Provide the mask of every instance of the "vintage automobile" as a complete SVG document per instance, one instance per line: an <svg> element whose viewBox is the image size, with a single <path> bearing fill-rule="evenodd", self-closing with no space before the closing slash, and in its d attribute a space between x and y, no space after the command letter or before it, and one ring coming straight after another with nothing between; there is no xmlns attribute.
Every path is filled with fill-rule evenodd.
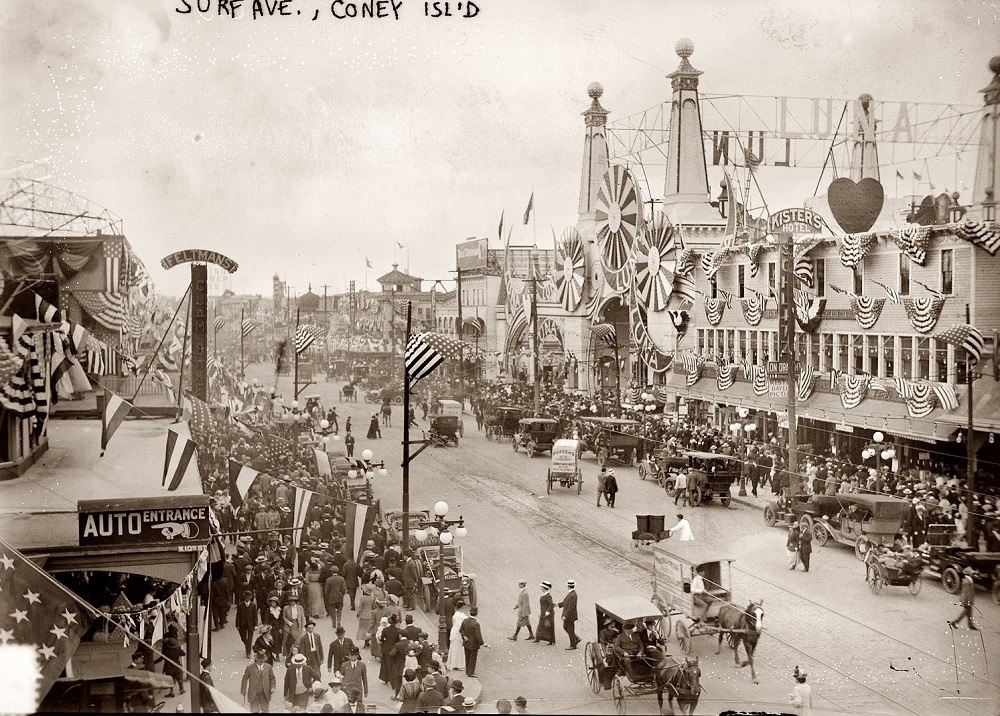
<svg viewBox="0 0 1000 716"><path fill-rule="evenodd" d="M639 438L634 432L640 425L637 421L617 418L593 417L582 417L580 421L580 437L583 450L596 454L598 465L603 467L609 458L614 457L626 464L632 464L636 461Z"/></svg>
<svg viewBox="0 0 1000 716"><path fill-rule="evenodd" d="M682 454L688 459L688 479L689 489L692 488L692 471L698 470L704 473L704 478L700 490L694 490L700 497L701 504L712 500L717 495L722 506L727 507L731 504L731 484L739 479L741 466L739 459L730 455L700 451L683 451Z"/></svg>
<svg viewBox="0 0 1000 716"><path fill-rule="evenodd" d="M460 401L449 399L440 399L435 402L434 408L431 415L455 416L458 422L458 433L459 437L464 437L463 405Z"/></svg>
<svg viewBox="0 0 1000 716"><path fill-rule="evenodd" d="M530 458L537 453L542 451L551 450L559 434L559 422L553 419L538 417L531 417L518 420L518 430L512 438L512 446L515 452L522 446Z"/></svg>
<svg viewBox="0 0 1000 716"><path fill-rule="evenodd" d="M551 448L551 465L547 472L546 487L547 494L551 494L553 485L557 483L563 487L571 488L575 486L578 494L582 492L582 473L578 458L579 454L579 441L574 439L558 439Z"/></svg>
<svg viewBox="0 0 1000 716"><path fill-rule="evenodd" d="M453 442L456 447L458 446L461 429L460 419L453 415L438 414L430 417L430 422L429 437L435 446L446 446L449 442Z"/></svg>
<svg viewBox="0 0 1000 716"><path fill-rule="evenodd" d="M332 475L336 478L343 480L347 487L352 501L367 504L374 504L373 479L375 474L374 469L379 466L373 466L360 458L329 454L328 458L330 463Z"/></svg>
<svg viewBox="0 0 1000 716"><path fill-rule="evenodd" d="M488 411L485 417L485 431L487 440L510 438L517 432L518 422L522 416L524 411L520 408L509 406L495 406Z"/></svg>
<svg viewBox="0 0 1000 716"><path fill-rule="evenodd" d="M811 530L814 542L821 547L827 544L831 539L838 543L854 547L856 557L863 561L870 544L891 544L909 519L912 506L909 501L891 496L860 493L830 495L796 495L786 504L772 502L765 506L764 518L769 527L781 520L791 524L798 521L802 530Z"/></svg>
<svg viewBox="0 0 1000 716"><path fill-rule="evenodd" d="M438 600L441 589L448 588L453 598L461 597L468 606L476 606L477 594L474 574L464 572L464 561L462 547L453 544L445 546L439 544L431 546L422 546L417 548L417 557L423 566L423 587L418 594L424 612L437 612ZM417 536L418 543L422 535ZM440 561L443 555L443 565Z"/></svg>

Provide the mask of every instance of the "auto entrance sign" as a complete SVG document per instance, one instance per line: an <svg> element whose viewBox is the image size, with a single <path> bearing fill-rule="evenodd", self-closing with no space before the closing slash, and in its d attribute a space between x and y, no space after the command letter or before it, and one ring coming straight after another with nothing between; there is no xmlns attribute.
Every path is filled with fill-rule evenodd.
<svg viewBox="0 0 1000 716"><path fill-rule="evenodd" d="M203 546L208 543L210 537L208 497L197 495L193 496L172 496L164 498L140 498L113 500L94 500L78 501L79 538L81 546L165 546L174 548Z"/></svg>

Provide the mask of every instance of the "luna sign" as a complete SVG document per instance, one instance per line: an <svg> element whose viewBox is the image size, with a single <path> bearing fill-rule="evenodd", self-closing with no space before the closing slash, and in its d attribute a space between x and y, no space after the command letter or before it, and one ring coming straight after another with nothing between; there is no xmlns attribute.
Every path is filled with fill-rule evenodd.
<svg viewBox="0 0 1000 716"><path fill-rule="evenodd" d="M167 506L150 501L122 500L117 502L101 501L79 501L79 537L81 546L160 545L171 547L189 544L207 544L210 535L209 508L207 504L193 504L189 499L185 505L178 504Z"/></svg>

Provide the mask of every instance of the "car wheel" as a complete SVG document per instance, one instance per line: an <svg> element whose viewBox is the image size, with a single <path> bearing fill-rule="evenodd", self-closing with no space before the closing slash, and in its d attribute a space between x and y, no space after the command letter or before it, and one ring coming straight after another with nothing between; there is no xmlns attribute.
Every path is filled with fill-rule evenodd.
<svg viewBox="0 0 1000 716"><path fill-rule="evenodd" d="M776 526L777 518L774 507L769 504L765 506L763 514L765 523L770 527Z"/></svg>
<svg viewBox="0 0 1000 716"><path fill-rule="evenodd" d="M958 570L952 566L948 566L941 573L942 586L945 591L950 594L955 594L959 592L962 578Z"/></svg>

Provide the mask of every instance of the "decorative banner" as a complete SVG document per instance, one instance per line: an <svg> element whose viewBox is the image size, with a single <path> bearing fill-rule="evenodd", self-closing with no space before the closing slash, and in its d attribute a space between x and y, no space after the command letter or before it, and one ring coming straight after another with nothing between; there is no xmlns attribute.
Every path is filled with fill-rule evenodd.
<svg viewBox="0 0 1000 716"><path fill-rule="evenodd" d="M723 365L719 364L717 370L717 386L720 391L726 391L734 384L739 367L735 364Z"/></svg>
<svg viewBox="0 0 1000 716"><path fill-rule="evenodd" d="M693 279L688 275L681 275L679 274L675 276L674 287L674 295L678 297L682 302L687 301L693 303L697 292L696 285Z"/></svg>
<svg viewBox="0 0 1000 716"><path fill-rule="evenodd" d="M751 381L752 365L749 359L743 359L740 363L743 380L747 381Z"/></svg>
<svg viewBox="0 0 1000 716"><path fill-rule="evenodd" d="M814 298L811 301L807 292L795 289L793 299L796 321L802 330L809 333L814 333L818 328L821 322L826 303L826 298Z"/></svg>
<svg viewBox="0 0 1000 716"><path fill-rule="evenodd" d="M855 234L849 233L840 237L839 242L840 261L845 267L852 268L862 261L875 242L875 233L870 233Z"/></svg>
<svg viewBox="0 0 1000 716"><path fill-rule="evenodd" d="M807 363L800 368L796 384L796 393L797 399L801 402L807 401L811 396L814 390L817 378L815 374L811 363Z"/></svg>
<svg viewBox="0 0 1000 716"><path fill-rule="evenodd" d="M867 374L859 375L850 375L840 374L838 370L838 381L840 384L840 394L843 407L847 409L852 409L858 406L866 397L871 376Z"/></svg>
<svg viewBox="0 0 1000 716"><path fill-rule="evenodd" d="M724 248L714 252L707 252L701 256L701 263L702 269L709 281L712 281L717 273L721 268L728 256L728 249Z"/></svg>
<svg viewBox="0 0 1000 716"><path fill-rule="evenodd" d="M756 326L760 323L766 308L767 298L762 294L758 293L752 297L740 299L744 319L748 325Z"/></svg>
<svg viewBox="0 0 1000 716"><path fill-rule="evenodd" d="M694 366L688 373L686 379L686 385L688 388L692 387L700 380L705 362L703 358L699 356L694 357Z"/></svg>
<svg viewBox="0 0 1000 716"><path fill-rule="evenodd" d="M683 248L678 257L677 262L676 271L679 276L688 276L695 270L695 264L694 260L695 252L690 248Z"/></svg>
<svg viewBox="0 0 1000 716"><path fill-rule="evenodd" d="M755 365L751 367L751 377L754 393L759 396L767 395L769 382L766 370L764 366Z"/></svg>
<svg viewBox="0 0 1000 716"><path fill-rule="evenodd" d="M750 278L755 278L759 270L758 258L764 246L764 244L745 244L743 247L748 257L750 264Z"/></svg>
<svg viewBox="0 0 1000 716"><path fill-rule="evenodd" d="M925 417L931 413L935 407L935 393L932 386L927 383L919 383L911 382L910 387L909 394L905 401L908 413L910 417L919 418Z"/></svg>
<svg viewBox="0 0 1000 716"><path fill-rule="evenodd" d="M595 213L598 245L600 246L602 267L607 284L614 291L620 293L631 287L633 279L631 256L637 235L643 223L641 194L628 169L619 165L612 165L605 173L597 196Z"/></svg>
<svg viewBox="0 0 1000 716"><path fill-rule="evenodd" d="M637 236L635 257L636 275L636 296L646 310L663 311L666 307L668 298L672 290L675 276L675 263L672 257L675 252L674 230L672 225L662 212L656 212L651 223Z"/></svg>
<svg viewBox="0 0 1000 716"><path fill-rule="evenodd" d="M707 319L712 326L718 325L722 318L727 304L724 298L704 298L704 305Z"/></svg>
<svg viewBox="0 0 1000 716"><path fill-rule="evenodd" d="M997 254L1000 249L1000 225L995 224L987 225L982 222L967 218L956 227L956 234L963 239L981 247L992 256Z"/></svg>
<svg viewBox="0 0 1000 716"><path fill-rule="evenodd" d="M585 253L582 239L575 228L570 227L563 231L560 240L556 242L556 265L553 277L559 301L567 312L571 312L575 310L581 301L585 279Z"/></svg>
<svg viewBox="0 0 1000 716"><path fill-rule="evenodd" d="M908 226L897 230L892 236L898 248L917 264L924 265L930 237L930 229L925 226Z"/></svg>
<svg viewBox="0 0 1000 716"><path fill-rule="evenodd" d="M947 383L939 382L930 383L935 393L938 402L941 408L947 411L956 410L959 406L959 401L953 386Z"/></svg>
<svg viewBox="0 0 1000 716"><path fill-rule="evenodd" d="M921 333L928 333L934 328L944 306L945 298L932 297L914 298L903 298L902 301L907 317L914 329Z"/></svg>
<svg viewBox="0 0 1000 716"><path fill-rule="evenodd" d="M976 363L980 362L985 345L985 340L982 333L976 328L969 324L959 324L935 336L936 339L963 349L967 352L969 359Z"/></svg>
<svg viewBox="0 0 1000 716"><path fill-rule="evenodd" d="M883 298L879 298L851 295L851 309L858 324L864 329L870 329L877 323L886 300Z"/></svg>

